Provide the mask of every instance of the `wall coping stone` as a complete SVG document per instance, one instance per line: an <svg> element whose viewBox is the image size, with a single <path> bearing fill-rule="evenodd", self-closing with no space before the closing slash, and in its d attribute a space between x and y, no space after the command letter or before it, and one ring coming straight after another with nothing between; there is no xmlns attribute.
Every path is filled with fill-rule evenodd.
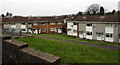
<svg viewBox="0 0 120 65"><path fill-rule="evenodd" d="M28 44L26 43L20 42L16 40L4 40L5 42L9 42L9 44L12 44L16 46L20 49L27 47L28 47Z"/></svg>
<svg viewBox="0 0 120 65"><path fill-rule="evenodd" d="M28 53L36 57L41 59L52 63L55 62L55 61L60 59L60 57L52 55L52 54L47 53L37 50L36 50L32 48L24 48L20 50L23 52Z"/></svg>

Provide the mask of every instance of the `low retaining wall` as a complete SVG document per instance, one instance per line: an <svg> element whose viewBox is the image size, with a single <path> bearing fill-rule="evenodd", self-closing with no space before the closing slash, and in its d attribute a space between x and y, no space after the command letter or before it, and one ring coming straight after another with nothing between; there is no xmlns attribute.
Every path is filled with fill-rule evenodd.
<svg viewBox="0 0 120 65"><path fill-rule="evenodd" d="M28 64L43 65L59 65L60 63L60 57L55 56L41 51L36 50L32 48L30 48L29 49L28 44L20 42L15 40L11 40L11 37L9 36L3 36L2 39L3 39L2 42L3 40L2 47L2 63L3 65L7 63L7 64L10 63L8 64L13 63L17 65L20 64L24 65L22 64Z"/></svg>

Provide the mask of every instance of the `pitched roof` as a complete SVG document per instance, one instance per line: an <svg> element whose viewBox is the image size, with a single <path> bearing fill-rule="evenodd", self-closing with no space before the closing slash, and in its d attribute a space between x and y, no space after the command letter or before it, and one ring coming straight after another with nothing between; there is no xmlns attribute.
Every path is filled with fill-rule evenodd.
<svg viewBox="0 0 120 65"><path fill-rule="evenodd" d="M3 22L33 22L40 21L38 22L45 21L64 21L64 18L62 17L14 17L10 18L3 18Z"/></svg>
<svg viewBox="0 0 120 65"><path fill-rule="evenodd" d="M92 15L88 16L74 16L74 18L72 18L72 17L67 19L67 21L80 21L93 22L120 22L120 15L103 15L105 16L99 15Z"/></svg>

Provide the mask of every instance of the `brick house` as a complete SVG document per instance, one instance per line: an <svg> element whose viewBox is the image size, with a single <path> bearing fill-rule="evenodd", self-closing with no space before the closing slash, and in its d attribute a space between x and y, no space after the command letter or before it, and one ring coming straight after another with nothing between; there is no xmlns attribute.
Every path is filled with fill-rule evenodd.
<svg viewBox="0 0 120 65"><path fill-rule="evenodd" d="M43 33L62 33L62 27L64 23L64 21L63 17L16 17L18 16L10 18L4 18L3 20L3 24L2 22L3 26L3 30L6 31L17 32L18 34L21 30L22 33L34 33L38 34Z"/></svg>
<svg viewBox="0 0 120 65"><path fill-rule="evenodd" d="M64 19L63 18L53 17L40 17L39 20L40 21L34 22L32 27L33 29L33 33L39 34L42 33L40 34L49 33L62 33L62 28L64 24Z"/></svg>

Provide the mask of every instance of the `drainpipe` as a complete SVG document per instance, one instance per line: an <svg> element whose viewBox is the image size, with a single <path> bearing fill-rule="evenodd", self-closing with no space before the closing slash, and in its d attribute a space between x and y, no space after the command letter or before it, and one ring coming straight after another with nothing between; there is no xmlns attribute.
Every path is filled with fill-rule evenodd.
<svg viewBox="0 0 120 65"><path fill-rule="evenodd" d="M50 22L47 22L47 35L48 33L48 23Z"/></svg>
<svg viewBox="0 0 120 65"><path fill-rule="evenodd" d="M77 36L79 39L79 30L78 32L79 28L79 23L77 23Z"/></svg>

